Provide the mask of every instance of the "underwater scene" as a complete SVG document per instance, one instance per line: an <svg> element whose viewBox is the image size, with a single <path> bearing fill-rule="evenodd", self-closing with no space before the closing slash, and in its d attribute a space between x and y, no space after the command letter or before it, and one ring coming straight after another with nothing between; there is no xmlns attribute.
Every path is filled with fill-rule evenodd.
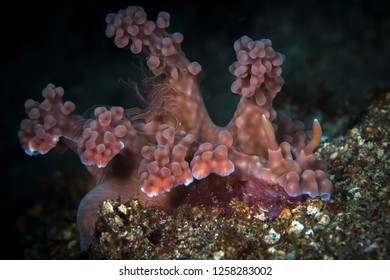
<svg viewBox="0 0 390 280"><path fill-rule="evenodd" d="M33 2L22 8L15 5L13 12L4 17L2 64L1 154L3 159L1 195L3 216L2 238L13 244L12 249L2 250L1 259L51 260L58 259L261 260L375 260L390 259L390 70L390 4L386 1L353 0L341 1L273 1L263 0L240 4L185 2L117 1L98 3L91 1L68 1L45 4ZM15 26L14 21L23 21L22 28Z"/></svg>

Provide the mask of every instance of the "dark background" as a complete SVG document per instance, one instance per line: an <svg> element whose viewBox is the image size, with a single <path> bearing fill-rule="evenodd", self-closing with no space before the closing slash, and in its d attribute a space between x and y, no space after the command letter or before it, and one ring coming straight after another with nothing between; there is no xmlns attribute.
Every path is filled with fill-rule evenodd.
<svg viewBox="0 0 390 280"><path fill-rule="evenodd" d="M29 97L41 102L40 90L50 82L65 88L65 100L75 101L79 115L95 104L118 105L128 108L139 106L134 97L118 81L137 80L139 76L131 65L140 61L128 51L117 49L110 38L105 37L105 15L110 12L115 12L130 5L140 5L144 7L149 19L155 19L159 11L163 10L171 13L171 25L167 30L172 33L178 31L185 35L182 47L190 61L199 61L206 75L201 87L204 100L212 118L220 125L226 124L233 114L238 100L230 91L230 85L234 78L228 71L228 66L235 61L233 42L244 34L254 39L267 38L272 39L274 49L287 56L283 69L285 85L275 100L275 108L308 123L315 117L320 119L325 135L331 139L340 136L357 121L377 89L390 87L390 2L385 0L307 1L259 1L223 2L176 1L151 3L147 1L54 1L47 4L35 0L26 5L15 1L10 3L10 7L2 9L1 54L1 73L0 147L2 163L1 174L3 180L0 188L3 242L16 245L10 250L1 249L2 259L22 259L26 245L23 241L26 225L21 217L37 209L37 203L44 208L49 204L60 181L58 174L59 168L69 176L86 176L78 158L70 152L59 154L53 151L44 156L28 157L20 147L17 135L20 121L25 117L23 103ZM58 207L77 209L77 205L85 190L72 190L72 186L65 186L66 191L59 200Z"/></svg>

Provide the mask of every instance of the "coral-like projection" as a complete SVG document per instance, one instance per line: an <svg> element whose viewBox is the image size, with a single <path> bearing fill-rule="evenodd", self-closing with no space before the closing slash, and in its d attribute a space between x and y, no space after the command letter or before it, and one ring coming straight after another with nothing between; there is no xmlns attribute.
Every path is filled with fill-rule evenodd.
<svg viewBox="0 0 390 280"><path fill-rule="evenodd" d="M238 59L228 68L236 78L231 87L232 92L241 95L235 114L225 127L215 126L206 110L199 89L199 74L202 70L199 63L189 61L181 49L183 35L179 33L168 33L166 29L170 23L170 14L160 11L156 21L148 20L142 7L131 6L116 13L107 14L106 36L112 37L117 47L129 49L133 54L144 53L151 75L144 84L145 108L97 107L90 119L76 114L74 103L62 100L65 90L50 83L43 90L44 101L40 103L30 99L25 102L28 119L23 120L18 135L22 146L28 155L45 154L59 143L65 144L75 152L97 181L97 185L81 200L78 211L77 223L81 236L81 250L87 250L92 241L99 206L107 199L118 199L123 202L136 199L146 207L154 206L164 208L174 207L182 203L223 203L236 196L251 205L271 204L276 201L282 202L293 197L319 196L328 201L333 191L324 163L316 158L313 151L320 142L322 133L319 122L314 119L312 131L305 131L302 123L277 115L271 104L284 83L281 67L285 57L274 50L269 39L253 40L244 35L233 44Z"/></svg>

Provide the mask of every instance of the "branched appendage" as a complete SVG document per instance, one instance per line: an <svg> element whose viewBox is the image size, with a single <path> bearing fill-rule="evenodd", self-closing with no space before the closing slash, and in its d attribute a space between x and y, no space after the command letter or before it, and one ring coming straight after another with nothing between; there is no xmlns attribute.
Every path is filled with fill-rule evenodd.
<svg viewBox="0 0 390 280"><path fill-rule="evenodd" d="M141 190L150 197L153 197L162 193L168 192L174 187L180 185L185 185L187 186L192 183L193 179L189 164L185 159L188 155L188 153L194 140L192 135L190 134L179 140L175 140L175 129L167 125L161 125L156 134L157 145L147 145L142 148L142 153L143 159L140 164L138 172L140 177L141 185Z"/></svg>
<svg viewBox="0 0 390 280"><path fill-rule="evenodd" d="M43 90L44 101L40 103L28 99L25 104L28 119L22 121L18 135L22 146L28 155L45 154L60 141L68 146L80 156L81 161L96 178L97 186L87 194L80 203L77 216L77 222L81 238L81 250L87 250L92 241L99 208L106 199L118 199L124 203L136 198L144 206L174 207L186 201L202 200L201 196L225 192L229 194L218 196L225 202L234 197L255 204L257 200L271 201L277 192L282 191L284 196L294 197L306 194L312 197L321 196L327 201L334 190L328 176L325 164L316 158L314 151L321 141L322 131L318 121L314 119L312 132L306 132L302 123L276 114L271 104L284 83L281 67L285 57L273 49L269 39L253 40L245 35L234 43L237 59L228 70L237 77L231 87L232 92L242 96L231 122L224 127L217 127L209 117L199 91L199 74L201 70L199 63L189 61L181 49L182 34L165 32L169 25L170 15L164 11L158 14L156 21L147 20L145 11L140 7L131 6L106 17L107 24L106 35L114 38L114 43L120 48L128 48L134 54L145 53L146 63L153 76L144 83L146 108L125 110L121 107L97 107L89 120L74 113L75 105L71 102L62 102L63 89L50 84ZM207 188L196 189L201 184ZM195 193L195 199L187 198ZM234 184L239 187L232 190Z"/></svg>
<svg viewBox="0 0 390 280"><path fill-rule="evenodd" d="M273 50L271 41L267 39L258 40L254 41L247 36L243 36L233 44L237 57L237 61L232 64L229 69L232 74L236 76L236 80L232 84L231 88L232 92L241 95L240 102L232 119L226 128L231 132L234 138L234 146L238 148L238 151L248 154L261 156L266 155L269 144L263 139L267 139L261 119L264 114L271 122L275 119L276 113L272 106L272 101L283 85L284 81L281 75L282 71L281 66L284 60L284 56Z"/></svg>
<svg viewBox="0 0 390 280"><path fill-rule="evenodd" d="M233 118L226 128L234 137L233 149L235 148L233 163L237 165L235 160L240 163L241 168L237 168L243 178L251 177L243 166L248 166L247 170L254 173L256 178L281 184L290 196L298 196L306 193L312 197L319 196L329 199L333 191L333 187L326 173L326 168L322 161L317 160L313 152L321 141L322 131L318 121L314 120L311 140L306 143L308 137L301 122L292 122L287 118L280 116L277 129L282 133L275 134L276 129L272 123L276 117L276 113L272 106L273 99L280 90L284 82L281 68L285 56L273 50L271 40L265 39L254 41L247 36L243 36L235 42L234 46L238 60L229 67L229 71L237 77L231 86L232 92L242 95L240 102ZM244 154L255 156L250 158ZM266 163L262 159L267 158ZM297 156L295 160L293 154Z"/></svg>
<svg viewBox="0 0 390 280"><path fill-rule="evenodd" d="M162 84L153 86L146 98L149 103L149 108L163 108L168 112L173 112L178 121L177 132L183 131L197 136L208 135L202 131L215 131L216 127L211 120L205 108L199 91L198 76L202 69L199 63L189 61L181 49L181 43L183 40L183 35L177 32L172 34L166 32L165 29L169 27L170 21L170 15L165 12L160 12L157 17L156 21L147 20L146 14L142 7L130 6L126 10L119 10L117 14L111 13L107 15L106 20L107 24L106 35L109 37L114 37L114 42L118 48L128 48L132 53L137 54L143 52L147 59L147 65L149 69L156 77L159 76L165 77ZM216 134L212 135L215 139ZM163 120L160 124L164 124Z"/></svg>
<svg viewBox="0 0 390 280"><path fill-rule="evenodd" d="M69 101L63 102L62 99L65 90L61 87L56 87L52 84L50 84L42 90L42 95L45 99L40 103L30 99L25 102L25 106L26 112L29 118L22 121L18 135L21 144L25 152L29 155L44 154L56 146L61 137L67 138L69 145L74 149L77 144L77 138L82 130L83 120L81 116L74 114L75 108L74 103Z"/></svg>
<svg viewBox="0 0 390 280"><path fill-rule="evenodd" d="M229 157L229 153L231 149L233 141L231 134L225 130L221 130L218 135L218 139L216 144L207 143L203 143L200 145L195 153L191 162L191 168L193 176L198 180L204 179L212 173L223 177L227 176L231 174L235 171L235 167L233 163Z"/></svg>
<svg viewBox="0 0 390 280"><path fill-rule="evenodd" d="M95 165L100 168L104 168L111 160L115 156L125 148L125 143L129 144L138 142L138 138L136 130L133 127L131 123L124 114L124 108L117 106L108 109L105 107L97 107L94 111L93 119L90 119L85 122L82 136L78 144L78 152L80 153L81 161L86 165ZM130 144L127 148L131 148Z"/></svg>

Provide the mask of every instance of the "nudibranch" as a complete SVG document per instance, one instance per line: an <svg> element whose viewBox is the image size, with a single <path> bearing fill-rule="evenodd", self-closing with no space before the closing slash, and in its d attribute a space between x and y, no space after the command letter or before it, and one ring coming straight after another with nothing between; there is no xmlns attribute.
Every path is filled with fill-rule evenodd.
<svg viewBox="0 0 390 280"><path fill-rule="evenodd" d="M185 201L191 201L191 193L198 198L202 196L221 195L229 189L225 186L242 186L230 194L255 203L262 200L261 194L263 189L275 188L275 192L282 192L288 197L298 197L304 195L329 199L334 190L324 162L316 158L314 151L321 140L322 132L318 121L314 119L312 131L305 131L302 123L277 114L272 105L273 100L281 89L284 81L281 75L284 56L274 50L269 39L254 40L244 35L234 43L237 60L228 68L236 78L231 87L232 92L242 97L230 122L224 128L214 124L205 107L199 89L199 75L202 69L199 63L189 61L181 49L183 34L166 32L170 22L170 14L160 11L156 21L148 20L142 7L131 6L124 10L106 15L107 24L106 35L113 38L115 45L120 48L128 49L134 54L144 53L150 74L144 81L142 91L146 106L142 108L125 109L119 106L98 106L89 118L75 113L75 104L69 101L63 102L64 89L50 84L43 89L44 100L40 103L31 99L24 102L28 118L23 120L18 134L22 147L28 155L45 154L59 143L66 145L76 153L92 175L96 177L97 184L80 202L77 218L77 223L81 236L81 250L87 250L92 241L99 207L106 199L118 199L123 203L136 199L146 207L154 206L164 208L174 207Z"/></svg>

